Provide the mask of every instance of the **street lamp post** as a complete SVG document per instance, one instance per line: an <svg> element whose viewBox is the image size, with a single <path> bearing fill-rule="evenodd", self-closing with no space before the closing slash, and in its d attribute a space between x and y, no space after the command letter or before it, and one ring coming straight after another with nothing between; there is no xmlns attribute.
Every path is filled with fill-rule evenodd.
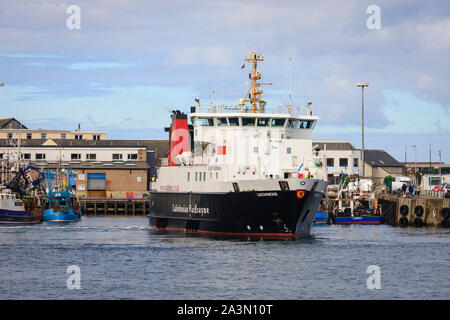
<svg viewBox="0 0 450 320"><path fill-rule="evenodd" d="M361 151L362 163L363 168L362 166L363 171L362 172L363 178L365 177L365 173L364 148L364 87L368 87L370 85L366 82L358 82L357 85L357 87L361 87L362 91L362 147Z"/></svg>
<svg viewBox="0 0 450 320"><path fill-rule="evenodd" d="M414 176L415 174L414 180L416 180L417 166L417 146L415 145L411 145L411 148L412 146L415 150L415 157L414 172Z"/></svg>

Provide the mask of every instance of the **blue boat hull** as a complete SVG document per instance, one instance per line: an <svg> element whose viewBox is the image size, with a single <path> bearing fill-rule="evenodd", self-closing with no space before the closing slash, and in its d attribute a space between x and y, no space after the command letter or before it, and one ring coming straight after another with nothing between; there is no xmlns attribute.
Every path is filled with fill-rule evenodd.
<svg viewBox="0 0 450 320"><path fill-rule="evenodd" d="M359 217L334 217L333 219L333 223L336 224L382 224L382 217L380 216L363 216Z"/></svg>
<svg viewBox="0 0 450 320"><path fill-rule="evenodd" d="M315 217L314 221L313 222L314 225L318 225L329 224L328 212L322 211L317 211Z"/></svg>
<svg viewBox="0 0 450 320"><path fill-rule="evenodd" d="M68 213L58 211L54 212L53 209L48 209L44 210L44 221L62 222L79 221L81 218L81 211L77 214L70 208Z"/></svg>
<svg viewBox="0 0 450 320"><path fill-rule="evenodd" d="M32 212L28 211L18 210L12 210L0 209L0 224L25 224L40 223L42 220L42 215L37 214L37 215Z"/></svg>

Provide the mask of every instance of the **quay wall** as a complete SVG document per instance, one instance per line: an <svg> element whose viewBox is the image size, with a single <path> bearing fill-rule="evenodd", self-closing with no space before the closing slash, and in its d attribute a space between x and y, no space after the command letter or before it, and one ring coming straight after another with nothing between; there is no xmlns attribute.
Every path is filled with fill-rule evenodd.
<svg viewBox="0 0 450 320"><path fill-rule="evenodd" d="M424 226L449 227L450 223L450 199L446 198L418 197L419 198L399 197L388 195L384 195L378 199L381 206L382 214L386 224L397 226L409 226L420 227Z"/></svg>

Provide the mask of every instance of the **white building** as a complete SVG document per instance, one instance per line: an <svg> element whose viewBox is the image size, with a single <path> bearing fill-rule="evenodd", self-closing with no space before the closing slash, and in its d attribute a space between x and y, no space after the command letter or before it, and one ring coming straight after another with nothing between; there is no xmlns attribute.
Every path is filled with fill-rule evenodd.
<svg viewBox="0 0 450 320"><path fill-rule="evenodd" d="M343 173L352 176L356 176L360 175L361 151L354 148L351 143L345 140L313 140L312 144L313 146L313 151L319 150L318 153L319 157L323 159L323 164L329 184L337 184L339 181L339 176Z"/></svg>

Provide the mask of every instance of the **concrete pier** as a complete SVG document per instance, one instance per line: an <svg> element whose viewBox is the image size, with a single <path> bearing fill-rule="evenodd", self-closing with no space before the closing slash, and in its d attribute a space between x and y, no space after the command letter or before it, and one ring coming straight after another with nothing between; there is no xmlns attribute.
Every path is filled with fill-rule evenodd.
<svg viewBox="0 0 450 320"><path fill-rule="evenodd" d="M402 197L398 197L386 194L379 198L379 203L381 206L382 214L386 224L397 226L413 226L417 227L428 226L434 226L449 227L450 209L450 199L446 198L430 197L420 197L416 198Z"/></svg>
<svg viewBox="0 0 450 320"><path fill-rule="evenodd" d="M149 211L149 199L144 199L110 198L81 198L79 199L82 209L83 216L84 215L147 215Z"/></svg>

